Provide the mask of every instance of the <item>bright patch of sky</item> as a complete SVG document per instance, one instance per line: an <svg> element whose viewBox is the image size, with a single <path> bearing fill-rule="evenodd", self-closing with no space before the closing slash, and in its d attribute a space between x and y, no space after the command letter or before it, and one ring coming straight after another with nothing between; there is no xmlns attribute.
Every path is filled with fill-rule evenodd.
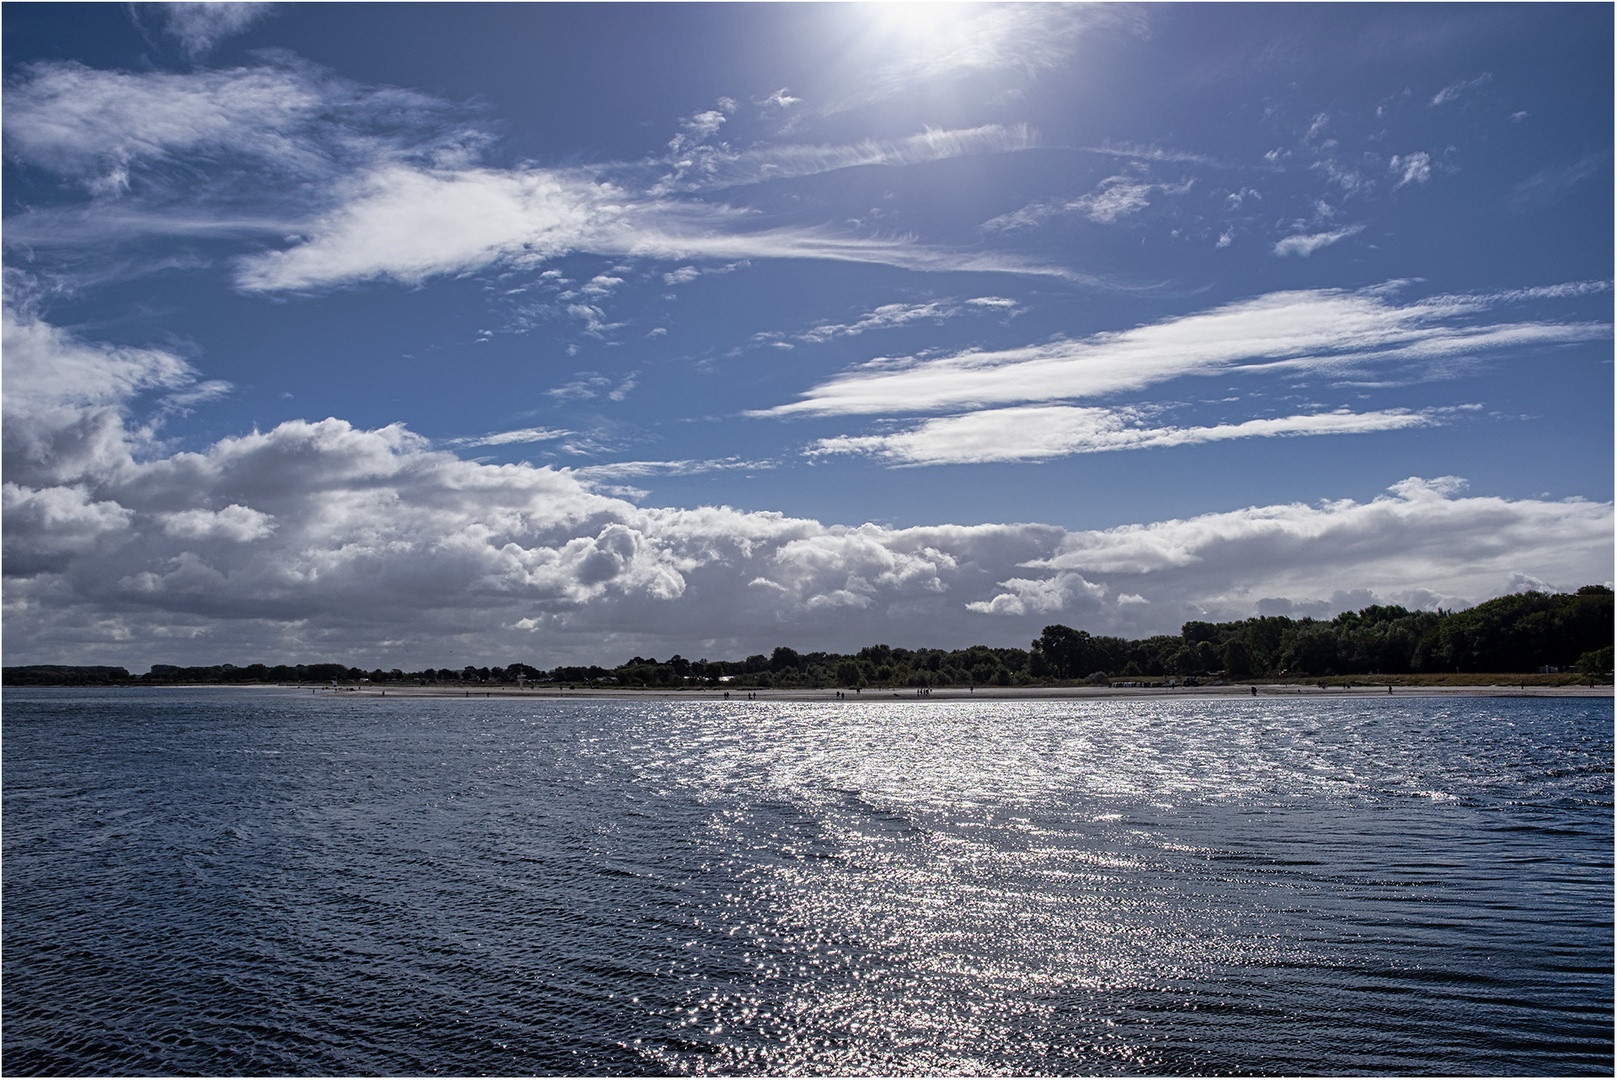
<svg viewBox="0 0 1617 1080"><path fill-rule="evenodd" d="M9 5L5 6L4 572L7 663L273 662L325 659L389 667L744 655L773 647L1024 645L1049 622L1132 636L1177 631L1182 621L1382 603L1458 607L1523 587L1573 588L1612 580L1612 11L1608 6L818 5Z"/></svg>

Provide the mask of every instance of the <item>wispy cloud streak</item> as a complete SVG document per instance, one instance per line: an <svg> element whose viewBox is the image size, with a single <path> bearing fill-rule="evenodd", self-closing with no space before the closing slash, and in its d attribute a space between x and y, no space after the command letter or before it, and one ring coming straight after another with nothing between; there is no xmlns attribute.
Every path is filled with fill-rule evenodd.
<svg viewBox="0 0 1617 1080"><path fill-rule="evenodd" d="M1182 446L1240 439L1316 435L1335 435L1393 431L1441 423L1442 410L1413 411L1397 409L1358 413L1345 410L1204 426L1174 427L1150 426L1142 410L1065 406L1035 406L990 410L931 420L902 432L869 436L841 436L821 440L807 451L808 455L855 454L872 456L896 465L937 465L1037 461L1077 454Z"/></svg>
<svg viewBox="0 0 1617 1080"><path fill-rule="evenodd" d="M1407 379L1416 367L1431 371L1512 347L1556 345L1611 336L1607 323L1531 321L1477 322L1496 303L1486 297L1447 296L1404 305L1394 304L1385 289L1357 291L1307 290L1275 293L1134 329L994 351L969 351L936 358L880 358L805 391L800 400L756 412L759 416L897 414L1098 397L1147 387L1181 377L1270 370L1341 376L1396 362Z"/></svg>

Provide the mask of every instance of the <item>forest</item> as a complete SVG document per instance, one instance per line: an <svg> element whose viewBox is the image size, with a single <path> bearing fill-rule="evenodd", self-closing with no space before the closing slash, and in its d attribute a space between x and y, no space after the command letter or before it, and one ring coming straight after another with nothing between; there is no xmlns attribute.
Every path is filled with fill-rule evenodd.
<svg viewBox="0 0 1617 1080"><path fill-rule="evenodd" d="M1609 677L1613 664L1613 591L1594 584L1569 594L1526 592L1499 597L1460 611L1411 611L1402 607L1377 605L1324 620L1267 615L1234 622L1186 622L1179 633L1135 640L1091 634L1059 624L1050 624L1028 648L977 646L953 650L869 645L852 654L797 651L785 645L738 660L634 657L611 668L597 665L542 668L520 662L488 667L369 670L335 663L183 667L158 663L139 677L120 667L40 665L3 668L5 685L167 685L360 682L429 685L513 684L666 689L721 686L745 689L1071 685L1145 678L1252 680L1443 673L1524 674L1548 670L1577 672L1590 679Z"/></svg>

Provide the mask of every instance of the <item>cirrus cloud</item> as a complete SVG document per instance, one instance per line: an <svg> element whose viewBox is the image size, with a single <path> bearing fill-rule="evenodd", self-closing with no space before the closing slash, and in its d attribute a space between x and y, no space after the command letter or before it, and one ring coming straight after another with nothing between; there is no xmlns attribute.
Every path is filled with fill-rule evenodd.
<svg viewBox="0 0 1617 1080"><path fill-rule="evenodd" d="M1284 436L1357 434L1400 430L1440 423L1441 410L1414 411L1399 409L1357 413L1347 410L1192 427L1153 427L1145 422L1144 410L1064 406L1035 406L989 410L930 420L902 432L869 436L840 436L820 440L806 452L811 457L838 454L867 454L897 465L929 465L1046 460L1074 454L1180 446L1237 439Z"/></svg>
<svg viewBox="0 0 1617 1080"><path fill-rule="evenodd" d="M755 416L894 414L1095 397L1140 389L1181 377L1261 371L1327 374L1337 378L1384 364L1433 372L1508 348L1596 340L1611 335L1610 324L1532 320L1477 321L1509 298L1502 295L1441 296L1402 305L1392 302L1393 286L1362 290L1302 290L1273 293L1133 329L995 351L970 350L933 358L879 358L810 389L797 401L754 412Z"/></svg>

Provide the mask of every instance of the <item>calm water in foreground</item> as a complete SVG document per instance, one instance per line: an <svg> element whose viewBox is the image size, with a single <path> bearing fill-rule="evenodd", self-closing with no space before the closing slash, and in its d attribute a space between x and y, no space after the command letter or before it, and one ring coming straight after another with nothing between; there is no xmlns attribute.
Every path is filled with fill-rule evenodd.
<svg viewBox="0 0 1617 1080"><path fill-rule="evenodd" d="M824 703L363 699L284 691L4 691L3 1064L6 1073L963 1073L1612 1073L1613 1067L1613 720L1611 700L1514 699Z"/></svg>

